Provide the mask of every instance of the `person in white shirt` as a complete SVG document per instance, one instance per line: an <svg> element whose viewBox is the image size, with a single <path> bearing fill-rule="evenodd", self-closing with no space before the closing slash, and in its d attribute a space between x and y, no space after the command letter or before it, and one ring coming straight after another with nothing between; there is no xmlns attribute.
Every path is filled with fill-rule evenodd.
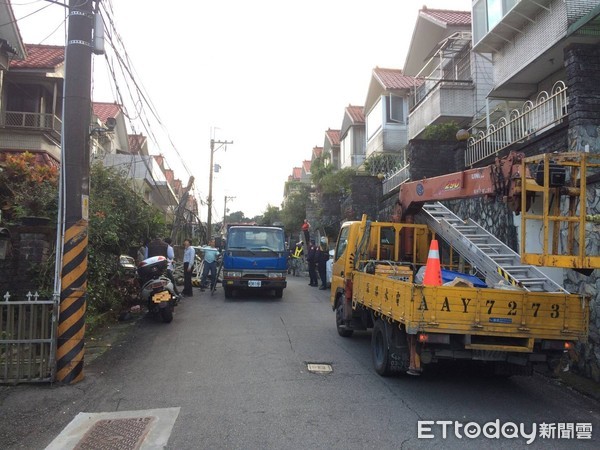
<svg viewBox="0 0 600 450"><path fill-rule="evenodd" d="M184 267L184 288L182 292L183 295L188 297L193 296L192 277L192 272L195 260L195 249L191 245L191 239L184 239L184 247L185 247L183 259Z"/></svg>
<svg viewBox="0 0 600 450"><path fill-rule="evenodd" d="M211 279L211 284L210 288L213 289L216 283L216 263L219 253L218 249L214 247L215 245L215 240L211 239L208 246L203 246L199 248L204 254L204 266L200 286L201 284L201 291L204 291L206 284L206 280L210 272Z"/></svg>

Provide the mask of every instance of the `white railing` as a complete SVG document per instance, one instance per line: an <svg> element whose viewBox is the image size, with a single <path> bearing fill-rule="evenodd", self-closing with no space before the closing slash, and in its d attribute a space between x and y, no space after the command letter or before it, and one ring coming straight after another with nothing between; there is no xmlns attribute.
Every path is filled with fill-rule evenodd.
<svg viewBox="0 0 600 450"><path fill-rule="evenodd" d="M54 132L60 135L61 131L62 122L56 115L49 113L36 113L28 112L6 111L0 117L0 123L2 126L19 128L36 129L40 129Z"/></svg>
<svg viewBox="0 0 600 450"><path fill-rule="evenodd" d="M504 117L484 130L469 139L465 156L465 165L469 167L482 160L497 153L507 147L519 141L526 139L535 134L549 129L567 115L567 107L568 103L566 86L563 81L557 81L554 85L550 94L545 91L540 92L534 102L530 101L525 102L521 109L514 109L508 113L508 117Z"/></svg>
<svg viewBox="0 0 600 450"><path fill-rule="evenodd" d="M409 170L409 163L394 173L384 179L383 184L383 196L392 191L400 185L407 181L410 177Z"/></svg>

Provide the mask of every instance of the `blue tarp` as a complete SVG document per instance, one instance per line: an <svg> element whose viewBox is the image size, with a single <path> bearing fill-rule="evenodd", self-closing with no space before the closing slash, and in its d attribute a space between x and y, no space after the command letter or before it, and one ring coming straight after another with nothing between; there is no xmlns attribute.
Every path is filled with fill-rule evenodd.
<svg viewBox="0 0 600 450"><path fill-rule="evenodd" d="M487 285L480 279L478 277L450 270L443 269L441 270L442 278L442 284L453 281L457 277L459 277L472 283L473 283L474 287L487 287Z"/></svg>

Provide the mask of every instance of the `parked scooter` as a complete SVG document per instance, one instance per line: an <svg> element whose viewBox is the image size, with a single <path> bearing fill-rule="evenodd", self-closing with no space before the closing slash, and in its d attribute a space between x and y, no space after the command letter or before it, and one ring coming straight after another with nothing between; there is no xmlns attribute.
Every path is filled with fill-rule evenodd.
<svg viewBox="0 0 600 450"><path fill-rule="evenodd" d="M165 274L168 264L167 258L161 256L155 256L146 259L139 263L137 270L141 286L141 300L147 302L148 311L156 316L160 316L165 323L170 323L173 318L173 312L178 299L175 293L173 284Z"/></svg>

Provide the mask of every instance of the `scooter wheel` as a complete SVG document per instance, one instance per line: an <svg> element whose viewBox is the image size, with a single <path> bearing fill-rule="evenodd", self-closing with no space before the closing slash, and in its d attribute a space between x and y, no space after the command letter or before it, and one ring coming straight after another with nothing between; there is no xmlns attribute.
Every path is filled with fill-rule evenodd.
<svg viewBox="0 0 600 450"><path fill-rule="evenodd" d="M170 306L161 309L160 312L163 322L168 323L170 323L173 319L173 314L172 310Z"/></svg>

